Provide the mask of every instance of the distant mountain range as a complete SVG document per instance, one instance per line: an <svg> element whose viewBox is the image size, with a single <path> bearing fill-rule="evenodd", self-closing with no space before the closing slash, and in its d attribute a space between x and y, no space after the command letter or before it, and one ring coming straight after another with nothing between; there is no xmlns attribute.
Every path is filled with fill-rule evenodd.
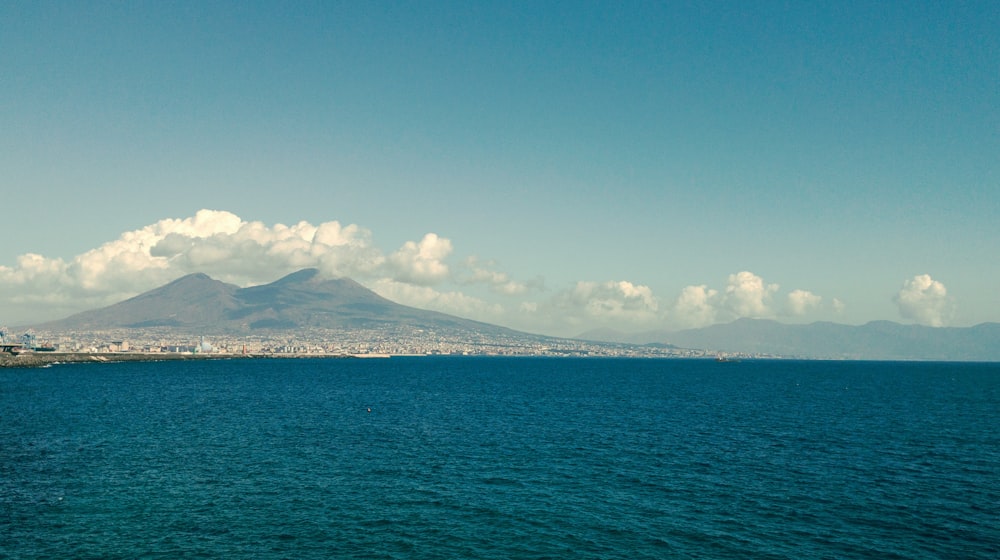
<svg viewBox="0 0 1000 560"><path fill-rule="evenodd" d="M681 347L753 354L768 354L788 357L884 360L1000 361L1000 323L986 323L964 328L932 327L899 324L887 321L877 321L858 326L821 322L804 325L790 325L771 320L740 319L730 323L674 332L654 331L631 335L605 330L591 331L577 337L588 340L636 344L667 343Z"/></svg>
<svg viewBox="0 0 1000 560"><path fill-rule="evenodd" d="M306 328L347 329L374 329L403 326L421 329L473 332L492 336L509 335L517 331L493 325L397 304L346 278L331 279L322 277L316 269L304 269L269 284L244 288L222 282L200 273L187 275L163 286L110 306L76 314L65 319L37 325L40 330L73 331L153 328L162 327L195 330L206 334L263 330L286 330Z"/></svg>
<svg viewBox="0 0 1000 560"><path fill-rule="evenodd" d="M305 269L265 285L241 288L198 273L187 275L163 286L108 307L79 313L62 320L36 325L38 329L52 331L99 331L117 329L172 328L206 334L247 333L257 331L282 331L309 328L340 330L347 329L390 330L395 329L424 330L455 339L480 339L538 341L554 339L432 311L395 304L348 278L327 279L314 269ZM608 330L591 331L576 337L588 341L632 345L667 346L725 352L808 358L894 360L937 360L1000 361L1000 323L985 323L969 328L935 328L881 321L855 326L823 322L804 325L789 325L770 320L741 319L731 323L675 332L657 331L628 335Z"/></svg>

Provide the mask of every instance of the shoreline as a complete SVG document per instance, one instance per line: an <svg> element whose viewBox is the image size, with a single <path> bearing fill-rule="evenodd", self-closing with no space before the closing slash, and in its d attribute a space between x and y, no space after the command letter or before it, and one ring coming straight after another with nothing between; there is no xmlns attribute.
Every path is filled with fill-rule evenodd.
<svg viewBox="0 0 1000 560"><path fill-rule="evenodd" d="M0 353L0 368L40 368L58 364L83 363L107 363L206 360L253 359L288 358L349 358L355 356L334 354L294 354L284 355L262 354L219 354L199 353L201 354L160 352L151 353L129 352L107 353L71 352L35 352L16 355L7 353Z"/></svg>

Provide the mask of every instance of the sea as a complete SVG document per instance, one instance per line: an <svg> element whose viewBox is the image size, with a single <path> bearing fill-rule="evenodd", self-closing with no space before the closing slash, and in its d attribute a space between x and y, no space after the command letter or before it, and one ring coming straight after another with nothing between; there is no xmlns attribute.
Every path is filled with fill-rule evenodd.
<svg viewBox="0 0 1000 560"><path fill-rule="evenodd" d="M762 558L994 559L1000 557L1000 364L824 361L459 357L394 357L387 359L259 359L58 365L43 369L0 369L0 558L234 558L261 559L364 558L573 559Z"/></svg>

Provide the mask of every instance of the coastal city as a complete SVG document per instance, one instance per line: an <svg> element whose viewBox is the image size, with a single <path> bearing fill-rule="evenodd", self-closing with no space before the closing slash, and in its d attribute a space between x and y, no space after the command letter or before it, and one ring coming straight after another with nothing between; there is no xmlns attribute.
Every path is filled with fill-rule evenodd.
<svg viewBox="0 0 1000 560"><path fill-rule="evenodd" d="M2 350L9 354L43 353L112 355L119 354L143 355L194 354L225 356L241 355L287 357L303 356L374 357L436 355L520 356L571 356L672 358L737 357L708 350L678 348L665 344L633 345L536 336L512 331L508 336L465 331L429 330L399 325L380 329L348 329L302 328L291 331L272 331L260 333L227 333L203 334L171 328L125 329L56 332L30 331L18 336L5 331L0 339Z"/></svg>

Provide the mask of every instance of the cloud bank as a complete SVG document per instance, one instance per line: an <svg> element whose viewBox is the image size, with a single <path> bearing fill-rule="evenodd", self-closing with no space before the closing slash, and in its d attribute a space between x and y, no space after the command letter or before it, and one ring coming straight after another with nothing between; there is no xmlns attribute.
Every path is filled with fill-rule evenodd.
<svg viewBox="0 0 1000 560"><path fill-rule="evenodd" d="M778 297L780 285L765 282L763 278L749 271L743 271L729 275L725 286L717 289L704 284L685 286L676 298L666 300L656 296L649 287L625 281L595 282L578 282L572 287L557 292L546 301L525 303L526 310L536 316L536 324L544 324L547 317L559 316L567 327L597 324L627 332L645 329L675 330L701 327L742 318L805 317L813 313L825 311L840 312L844 306L836 298L831 305L824 307L824 298L809 291L800 289L793 290L782 299Z"/></svg>
<svg viewBox="0 0 1000 560"><path fill-rule="evenodd" d="M385 267L386 259L373 244L370 232L355 225L344 226L335 221L314 225L304 222L289 226L279 224L269 227L260 222L248 222L227 211L201 210L192 217L181 219L165 219L141 229L124 233L118 238L68 261L31 254L21 256L13 267L0 266L0 299L8 313L24 315L24 320L57 318L68 313L110 304L155 287L192 272L203 272L220 280L241 285L251 285L270 281L281 275L306 267L315 267L332 276L371 277ZM400 275L419 279L438 272L433 265L419 256L412 259L398 258L393 261L394 270ZM399 252L405 253L410 247L404 246Z"/></svg>
<svg viewBox="0 0 1000 560"><path fill-rule="evenodd" d="M797 289L789 292L782 301L777 296L780 289L779 284L765 282L763 278L749 271L741 271L729 276L725 287L717 290L704 285L693 285L683 288L674 305L671 325L677 328L695 328L742 318L804 317L813 312L822 310L823 298L807 290ZM839 300L834 300L833 310L838 311Z"/></svg>
<svg viewBox="0 0 1000 560"><path fill-rule="evenodd" d="M0 322L25 325L63 317L79 311L108 305L164 284L188 273L202 272L223 281L243 286L266 283L302 268L317 267L326 276L352 277L392 301L539 333L572 336L600 326L630 332L654 329L671 330L700 327L741 318L806 318L817 313L842 311L844 305L836 298L828 300L803 288L782 293L780 286L746 270L733 273L717 288L705 283L687 285L677 295L660 296L648 285L627 280L580 280L550 289L540 275L528 281L513 278L494 262L474 256L457 257L453 241L431 232L386 253L374 243L372 232L357 225L330 221L315 225L304 221L290 225L246 221L227 211L201 210L189 218L159 220L68 260L27 253L19 257L13 266L0 266ZM896 299L901 314L924 324L944 325L950 306L944 286L925 275L906 282Z"/></svg>

